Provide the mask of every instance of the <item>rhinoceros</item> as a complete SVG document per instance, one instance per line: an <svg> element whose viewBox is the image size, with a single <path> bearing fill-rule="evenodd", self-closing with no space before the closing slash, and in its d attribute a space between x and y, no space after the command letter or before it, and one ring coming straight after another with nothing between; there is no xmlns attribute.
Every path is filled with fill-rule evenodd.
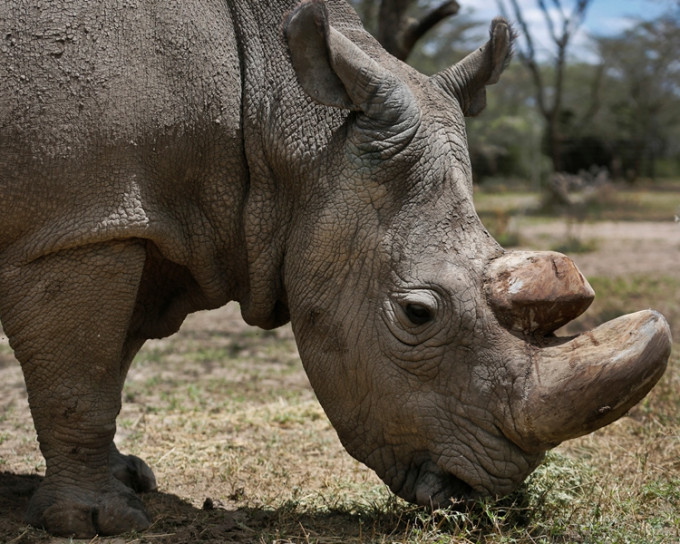
<svg viewBox="0 0 680 544"><path fill-rule="evenodd" d="M549 448L614 421L640 400L663 374L670 349L670 331L662 315L650 310L624 316L574 338L556 337L553 332L585 310L594 294L571 260L555 252L505 252L486 231L474 209L464 118L484 109L486 85L495 83L510 58L513 33L505 19L492 21L488 43L448 69L428 78L388 54L363 28L354 11L342 1L234 0L103 1L3 0L0 13L0 319L23 371L46 472L28 507L26 521L57 534L85 537L146 529L150 520L136 492L155 488L152 470L140 459L120 453L113 443L123 383L132 358L146 340L175 333L188 313L238 300L245 322L267 329L291 321L303 364L319 400L348 452L374 470L393 492L407 500L433 506L511 492L536 468Z"/></svg>

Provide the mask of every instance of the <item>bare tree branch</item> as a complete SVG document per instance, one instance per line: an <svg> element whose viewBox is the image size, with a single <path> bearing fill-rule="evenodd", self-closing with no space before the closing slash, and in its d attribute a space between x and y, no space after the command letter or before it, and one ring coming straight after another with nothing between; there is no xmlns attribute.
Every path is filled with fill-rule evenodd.
<svg viewBox="0 0 680 544"><path fill-rule="evenodd" d="M403 54L403 49L401 45L401 38L405 24L406 12L413 0L381 0L378 16L378 20L377 39L385 48L389 52L401 59Z"/></svg>
<svg viewBox="0 0 680 544"><path fill-rule="evenodd" d="M533 39L518 3L517 0L510 0L516 21L520 25L526 46L526 50L518 48L520 59L529 70L533 80L536 93L537 104L539 109L544 117L548 117L549 113L546 106L545 93L545 87L540 70L536 60L536 51L534 45ZM506 11L503 4L498 0L498 3L502 13Z"/></svg>
<svg viewBox="0 0 680 544"><path fill-rule="evenodd" d="M411 52L415 44L427 31L446 18L457 14L461 8L456 0L447 1L431 11L421 19L417 20L407 16L408 8L415 0L382 0L380 4L377 37L386 50L401 60L405 60Z"/></svg>
<svg viewBox="0 0 680 544"><path fill-rule="evenodd" d="M552 40L556 43L558 43L558 38L555 29L555 25L547 7L544 0L537 0L538 5L542 12ZM554 0L554 4L555 3L559 4L559 0Z"/></svg>
<svg viewBox="0 0 680 544"><path fill-rule="evenodd" d="M411 20L404 33L402 39L403 48L407 50L406 57L408 55L417 41L428 31L441 21L449 17L457 14L460 10L460 6L456 0L451 0L444 3L437 8L428 13L424 18L419 21L415 20Z"/></svg>
<svg viewBox="0 0 680 544"><path fill-rule="evenodd" d="M564 19L566 18L565 15L563 7L560 0L553 0L553 3L555 7L560 13L561 18Z"/></svg>
<svg viewBox="0 0 680 544"><path fill-rule="evenodd" d="M582 24L585 17L585 13L591 1L592 0L578 0L576 3L572 12L568 19L564 19L569 23L569 34L574 34Z"/></svg>

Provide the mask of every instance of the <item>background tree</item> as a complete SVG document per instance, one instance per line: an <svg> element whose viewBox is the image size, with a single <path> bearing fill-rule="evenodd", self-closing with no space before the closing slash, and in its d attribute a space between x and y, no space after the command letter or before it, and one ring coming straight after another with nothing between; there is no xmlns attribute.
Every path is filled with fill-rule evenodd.
<svg viewBox="0 0 680 544"><path fill-rule="evenodd" d="M539 188L542 179L551 169L550 162L542 152L543 121L530 97L531 82L527 71L518 63L511 63L503 74L501 83L487 89L487 107L480 116L466 119L469 148L475 179L478 183L487 182L494 178L503 185L509 180L527 180L533 188Z"/></svg>
<svg viewBox="0 0 680 544"><path fill-rule="evenodd" d="M389 53L402 60L406 60L413 50L416 43L431 29L439 23L447 18L457 14L461 8L456 0L445 1L437 4L431 1L405 0L349 0L362 18L365 25Z"/></svg>
<svg viewBox="0 0 680 544"><path fill-rule="evenodd" d="M406 60L418 40L422 38L424 34L445 18L455 15L460 11L460 5L454 0L445 2L435 8L428 11L419 18L414 17L409 15L409 7L414 4L414 0L381 0L380 5L377 38L390 53L402 60Z"/></svg>
<svg viewBox="0 0 680 544"><path fill-rule="evenodd" d="M606 84L605 105L598 124L617 136L613 144L617 166L631 179L638 175L655 176L657 160L661 157L677 155L680 151L677 137L680 126L680 63L678 56L680 49L680 18L670 12L652 21L641 21L630 29L617 36L598 38L598 45L603 64L606 68Z"/></svg>
<svg viewBox="0 0 680 544"><path fill-rule="evenodd" d="M564 169L562 144L563 140L562 126L564 122L563 100L568 49L576 32L582 24L591 0L576 0L571 7L566 6L563 0L551 0L550 6L543 0L537 0L537 5L544 18L545 24L553 49L549 60L550 70L545 70L543 66L546 62L539 58L535 38L532 34L523 11L517 0L498 0L499 8L504 15L510 19L515 19L521 31L521 37L517 48L519 58L530 73L537 107L545 122L545 139L546 149L555 171L560 171ZM508 16L511 10L513 17Z"/></svg>

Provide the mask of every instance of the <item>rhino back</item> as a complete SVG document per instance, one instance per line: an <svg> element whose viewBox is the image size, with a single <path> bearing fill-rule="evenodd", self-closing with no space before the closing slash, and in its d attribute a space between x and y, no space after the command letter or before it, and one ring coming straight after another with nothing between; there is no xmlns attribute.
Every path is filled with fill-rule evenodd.
<svg viewBox="0 0 680 544"><path fill-rule="evenodd" d="M104 0L99 2L7 0L0 5L0 163L0 251L23 261L68 247L110 239L138 237L153 240L166 256L181 264L197 259L210 260L210 254L233 242L246 180L241 131L241 80L238 51L228 5L218 0L153 2Z"/></svg>

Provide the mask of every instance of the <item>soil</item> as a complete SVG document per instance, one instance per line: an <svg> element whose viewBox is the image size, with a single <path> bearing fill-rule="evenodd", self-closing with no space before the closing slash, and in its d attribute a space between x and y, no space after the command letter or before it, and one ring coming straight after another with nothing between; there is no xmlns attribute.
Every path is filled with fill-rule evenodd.
<svg viewBox="0 0 680 544"><path fill-rule="evenodd" d="M571 256L585 276L603 276L607 277L641 275L680 277L680 222L622 222L566 223L561 221L521 226L522 239L535 249L545 249L574 236L586 244L590 242L595 245L595 251L576 254Z"/></svg>
<svg viewBox="0 0 680 544"><path fill-rule="evenodd" d="M240 542L267 540L248 529L252 524L275 526L281 510L264 505L268 498L284 495L296 486L302 489L323 489L338 479L349 478L379 485L374 475L344 453L313 395L300 366L289 326L268 333L255 333L242 322L234 304L218 310L189 316L178 337L148 343L149 361L155 353L165 359L162 367L151 362L133 367L129 379L133 383L126 394L127 403L120 417L118 441L134 452L143 451L152 459L162 492L146 494L143 499L155 521L153 542L235 541ZM677 276L680 272L680 223L602 223L571 225L556 221L551 223L522 226L522 237L532 248L548 248L557 240L571 236L596 240L596 251L573 256L584 275L623 276L634 274ZM36 443L21 371L0 329L0 543L63 542L26 527L21 518L30 496L40 481L45 466ZM172 406L173 385L199 375L206 390L216 384L232 384L229 395L261 395L273 400L266 407L276 406L276 395L292 396L301 421L295 421L297 412L286 412L286 417L268 413L282 431L275 438L286 443L275 452L277 459L268 459L266 452L250 451L253 443L268 445L274 438L252 413L229 416L222 406L212 406L213 398L196 393L196 407L156 414L149 406ZM189 360L185 355L198 340L203 348L226 354L238 351L240 362L226 366ZM215 465L200 456L203 450L224 448L228 460L230 448L242 454L230 477L217 475ZM192 443L191 434L183 441L180 433L199 424L215 431L214 443ZM284 345L283 351L268 352L268 340ZM264 470L271 471L271 481L254 478ZM211 411L221 416L220 423L209 419ZM197 413L209 414L202 420L197 419ZM304 446L311 435L313 446ZM110 540L119 543L139 540ZM219 470L224 471L224 455ZM222 436L226 426L228 438Z"/></svg>

